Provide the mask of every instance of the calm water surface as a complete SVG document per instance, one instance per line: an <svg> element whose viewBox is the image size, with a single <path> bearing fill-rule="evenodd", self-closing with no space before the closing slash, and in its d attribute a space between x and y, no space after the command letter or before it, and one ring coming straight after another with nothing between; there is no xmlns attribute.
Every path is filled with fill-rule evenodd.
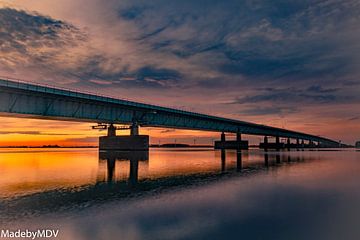
<svg viewBox="0 0 360 240"><path fill-rule="evenodd" d="M21 229L55 228L60 230L60 239L224 239L228 238L245 239L360 239L360 152L353 149L340 150L336 149L329 150L265 152L255 149L238 153L234 151L221 152L208 149L151 149L149 153L140 152L132 153L125 152L99 153L97 149L0 149L0 228Z"/></svg>

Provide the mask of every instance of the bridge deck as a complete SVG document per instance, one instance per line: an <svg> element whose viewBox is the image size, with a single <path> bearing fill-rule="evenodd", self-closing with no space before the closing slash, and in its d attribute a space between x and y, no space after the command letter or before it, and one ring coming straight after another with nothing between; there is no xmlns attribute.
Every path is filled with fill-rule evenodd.
<svg viewBox="0 0 360 240"><path fill-rule="evenodd" d="M242 121L175 109L131 101L89 93L21 81L17 81L6 79L0 79L0 114L36 118L59 120L84 121L90 122L103 123L129 124L135 121L139 122L141 126L150 126L170 128L175 128L223 132L230 132L234 133L239 132L252 135L260 135L296 138L330 144L338 144L337 142L329 139L309 134L278 128Z"/></svg>

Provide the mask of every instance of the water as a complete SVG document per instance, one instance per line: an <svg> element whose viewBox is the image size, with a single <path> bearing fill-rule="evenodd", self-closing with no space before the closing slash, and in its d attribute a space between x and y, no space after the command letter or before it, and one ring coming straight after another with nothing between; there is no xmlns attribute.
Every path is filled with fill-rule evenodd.
<svg viewBox="0 0 360 240"><path fill-rule="evenodd" d="M51 228L60 230L59 239L222 239L230 238L243 239L360 239L360 231L358 224L360 213L360 152L354 149L338 150L265 152L254 149L239 154L234 151L221 152L208 149L151 149L149 153L99 153L97 149L0 149L0 229L38 229Z"/></svg>

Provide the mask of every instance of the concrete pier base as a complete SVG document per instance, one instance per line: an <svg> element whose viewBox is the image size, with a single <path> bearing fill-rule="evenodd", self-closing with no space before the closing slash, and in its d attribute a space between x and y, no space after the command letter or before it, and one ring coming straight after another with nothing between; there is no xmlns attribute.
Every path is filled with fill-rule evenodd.
<svg viewBox="0 0 360 240"><path fill-rule="evenodd" d="M239 132L236 133L236 140L233 140L227 141L226 138L224 131L221 135L221 140L219 141L215 141L214 145L214 149L233 149L240 150L244 149L244 150L248 149L248 141L243 141L241 138L241 133Z"/></svg>
<svg viewBox="0 0 360 240"><path fill-rule="evenodd" d="M269 143L269 142L267 143L261 142L259 146L260 149L283 149L285 148L285 144L283 143Z"/></svg>
<svg viewBox="0 0 360 240"><path fill-rule="evenodd" d="M126 151L148 151L149 149L149 136L147 135L134 135L132 136L108 136L100 137L99 140L99 150L107 150Z"/></svg>
<svg viewBox="0 0 360 240"><path fill-rule="evenodd" d="M244 150L248 149L248 141L239 141L235 140L231 141L227 140L229 141L215 141L214 149L231 149Z"/></svg>

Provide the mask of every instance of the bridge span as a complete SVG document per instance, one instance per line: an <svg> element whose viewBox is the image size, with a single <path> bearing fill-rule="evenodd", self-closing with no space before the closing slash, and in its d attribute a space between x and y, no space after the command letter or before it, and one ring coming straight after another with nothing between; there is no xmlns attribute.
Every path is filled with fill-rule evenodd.
<svg viewBox="0 0 360 240"><path fill-rule="evenodd" d="M339 146L339 143L330 139L310 134L279 128L232 119L225 118L176 109L147 104L111 97L104 96L78 91L59 88L35 83L31 83L23 81L0 78L0 115L18 117L89 122L100 124L99 128L108 128L108 137L116 137L116 127L112 124L123 124L130 125L131 132L133 136L138 135L138 127L154 127L195 130L212 131L223 133L221 138L225 143L225 137L224 133L236 133L238 138L238 142L241 141L241 134L258 135L264 136L264 142L267 143L267 136L271 136L276 138L277 144L280 138L292 139L296 139L298 144L305 139L311 143L316 142L322 146L335 147ZM148 141L145 138L140 141Z"/></svg>

